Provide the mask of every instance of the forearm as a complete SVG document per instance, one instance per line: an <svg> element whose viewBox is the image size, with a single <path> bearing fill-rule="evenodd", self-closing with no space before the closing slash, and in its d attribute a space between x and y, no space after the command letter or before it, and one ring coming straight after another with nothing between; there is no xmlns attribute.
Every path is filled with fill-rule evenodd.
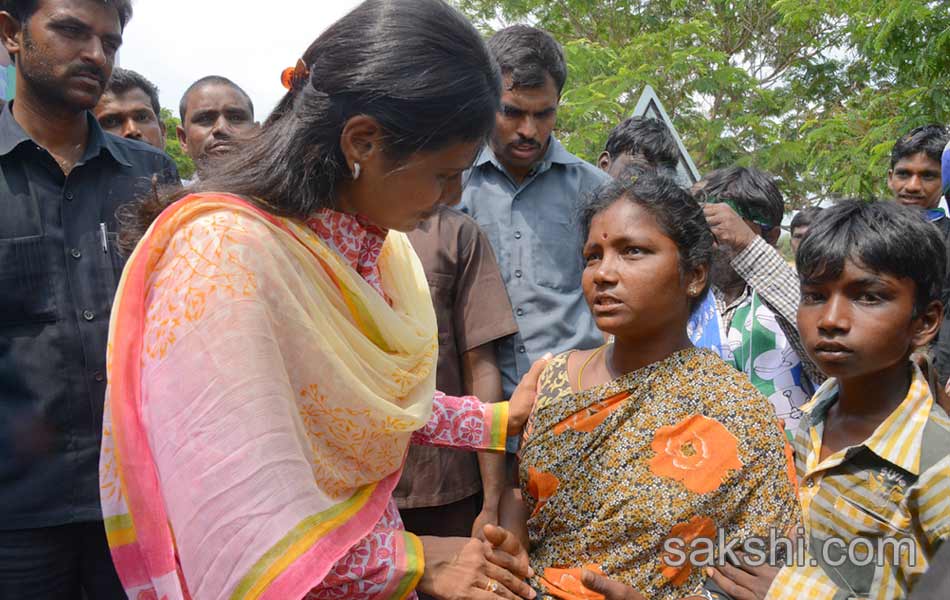
<svg viewBox="0 0 950 600"><path fill-rule="evenodd" d="M478 397L483 403L494 403L501 402L503 398L501 375L496 363L493 344L486 344L465 353L462 358L463 384L466 393ZM483 509L493 513L497 512L504 485L506 458L505 453L487 452L479 452L478 460L484 494Z"/></svg>

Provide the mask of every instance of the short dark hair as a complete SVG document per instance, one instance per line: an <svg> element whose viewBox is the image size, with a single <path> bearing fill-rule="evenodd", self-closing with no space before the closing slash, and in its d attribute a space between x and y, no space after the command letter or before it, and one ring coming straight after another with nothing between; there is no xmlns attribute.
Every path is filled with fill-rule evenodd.
<svg viewBox="0 0 950 600"><path fill-rule="evenodd" d="M488 47L497 62L503 76L511 76L511 88L523 87L530 88L540 88L545 84L545 75L550 75L560 95L567 78L567 68L562 47L551 35L542 30L524 25L514 25L498 31L488 41Z"/></svg>
<svg viewBox="0 0 950 600"><path fill-rule="evenodd" d="M896 141L891 153L891 169L895 166L898 161L919 153L924 153L932 160L940 164L943 151L950 139L950 135L944 126L937 124L930 124L916 127Z"/></svg>
<svg viewBox="0 0 950 600"><path fill-rule="evenodd" d="M816 206L809 206L800 210L796 213L791 221L789 229L792 233L796 228L809 227L822 211L822 207Z"/></svg>
<svg viewBox="0 0 950 600"><path fill-rule="evenodd" d="M247 102L252 119L254 115L254 105L249 95L239 86L231 80L225 77L216 75L210 75L200 78L189 86L184 93L180 101L179 108L179 113L182 123L186 121L187 105L188 99L193 92L203 87L211 85L225 85L230 87L237 91Z"/></svg>
<svg viewBox="0 0 950 600"><path fill-rule="evenodd" d="M159 97L159 91L156 85L140 74L133 70L115 67L107 87L105 93L116 95L122 95L134 89L140 89L149 97L151 106L156 116L160 118L161 108Z"/></svg>
<svg viewBox="0 0 950 600"><path fill-rule="evenodd" d="M665 124L653 118L639 116L626 119L619 124L610 132L604 149L614 158L623 154L643 155L647 161L655 166L675 170L679 162L679 149L673 135Z"/></svg>
<svg viewBox="0 0 950 600"><path fill-rule="evenodd" d="M716 170L706 175L702 181L705 185L696 192L697 200L703 201L714 198L720 201L731 200L739 209L755 215L760 215L770 227L779 226L784 216L784 199L770 174L754 168L735 166Z"/></svg>
<svg viewBox="0 0 950 600"><path fill-rule="evenodd" d="M337 186L353 177L341 146L341 134L348 120L360 114L377 119L384 133L383 149L388 159L398 164L418 152L436 152L454 144L465 142L487 143L500 106L501 84L498 68L480 34L462 14L442 0L366 0L323 32L301 56L311 72L308 78L294 85L280 101L258 133L243 143L241 152L230 153L207 178L193 186L123 205L121 242L123 250L131 250L157 215L169 204L194 191L223 191L249 198L262 209L281 216L304 219L320 208L338 208Z"/></svg>
<svg viewBox="0 0 950 600"><path fill-rule="evenodd" d="M848 259L871 271L911 279L916 285L916 313L923 311L932 301L941 299L941 293L947 270L947 249L939 229L924 218L918 210L892 202L881 201L869 203L856 200L845 200L823 211L811 226L797 253L796 264L802 283L819 283L833 280L840 276Z"/></svg>
<svg viewBox="0 0 950 600"><path fill-rule="evenodd" d="M683 275L702 266L710 267L713 255L713 236L702 209L695 199L672 179L645 169L642 175L634 178L620 178L608 181L593 191L581 206L578 219L582 230L583 239L587 240L594 217L620 200L625 200L646 209L657 221L667 236L675 242L679 251L680 269ZM711 282L711 278L707 278L706 287L690 304L691 309L695 308L704 296Z"/></svg>
<svg viewBox="0 0 950 600"><path fill-rule="evenodd" d="M25 25L28 20L36 11L39 5L39 0L0 0L0 11L8 12L12 16L20 22L21 26ZM123 30L131 18L133 12L131 0L94 0L100 3L111 5L116 9L120 20L120 25Z"/></svg>

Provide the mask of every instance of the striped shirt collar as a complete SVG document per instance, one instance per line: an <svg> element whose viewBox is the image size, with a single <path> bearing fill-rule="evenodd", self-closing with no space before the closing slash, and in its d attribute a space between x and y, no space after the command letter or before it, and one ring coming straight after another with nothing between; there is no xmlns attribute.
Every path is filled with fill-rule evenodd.
<svg viewBox="0 0 950 600"><path fill-rule="evenodd" d="M921 443L923 432L933 407L933 399L927 380L916 365L912 365L914 376L905 398L895 411L890 414L861 445L883 459L918 477L920 468ZM829 379L821 387L810 402L801 408L805 415L803 422L811 430L822 424L829 409L837 400L838 390L837 380ZM820 447L812 447L812 452L820 453ZM819 445L821 437L812 435L812 439L817 439ZM818 462L816 455L813 462Z"/></svg>

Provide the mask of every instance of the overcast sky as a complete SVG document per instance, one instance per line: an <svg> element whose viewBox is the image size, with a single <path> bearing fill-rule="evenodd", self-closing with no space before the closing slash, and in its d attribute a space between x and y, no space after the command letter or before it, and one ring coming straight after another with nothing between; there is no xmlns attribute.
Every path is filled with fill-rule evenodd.
<svg viewBox="0 0 950 600"><path fill-rule="evenodd" d="M140 72L160 88L161 104L176 113L181 94L194 80L213 74L228 77L245 89L254 101L257 119L262 121L285 92L279 80L283 68L294 65L302 53L320 33L358 4L357 0L163 0L134 0L134 17L125 30L120 57L120 65Z"/></svg>

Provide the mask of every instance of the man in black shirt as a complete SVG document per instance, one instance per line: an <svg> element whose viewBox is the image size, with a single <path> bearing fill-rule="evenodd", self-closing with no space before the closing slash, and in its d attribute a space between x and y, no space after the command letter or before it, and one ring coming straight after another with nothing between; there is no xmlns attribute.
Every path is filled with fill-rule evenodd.
<svg viewBox="0 0 950 600"><path fill-rule="evenodd" d="M92 113L110 77L123 28L132 14L129 0L0 0L0 38L17 65L16 99L0 111L0 598L126 598L113 569L104 533L99 499L98 466L106 372L106 345L111 304L123 264L116 247L116 208L143 193L150 193L153 176L161 183L176 183L178 174L170 158L148 145L103 133Z"/></svg>

